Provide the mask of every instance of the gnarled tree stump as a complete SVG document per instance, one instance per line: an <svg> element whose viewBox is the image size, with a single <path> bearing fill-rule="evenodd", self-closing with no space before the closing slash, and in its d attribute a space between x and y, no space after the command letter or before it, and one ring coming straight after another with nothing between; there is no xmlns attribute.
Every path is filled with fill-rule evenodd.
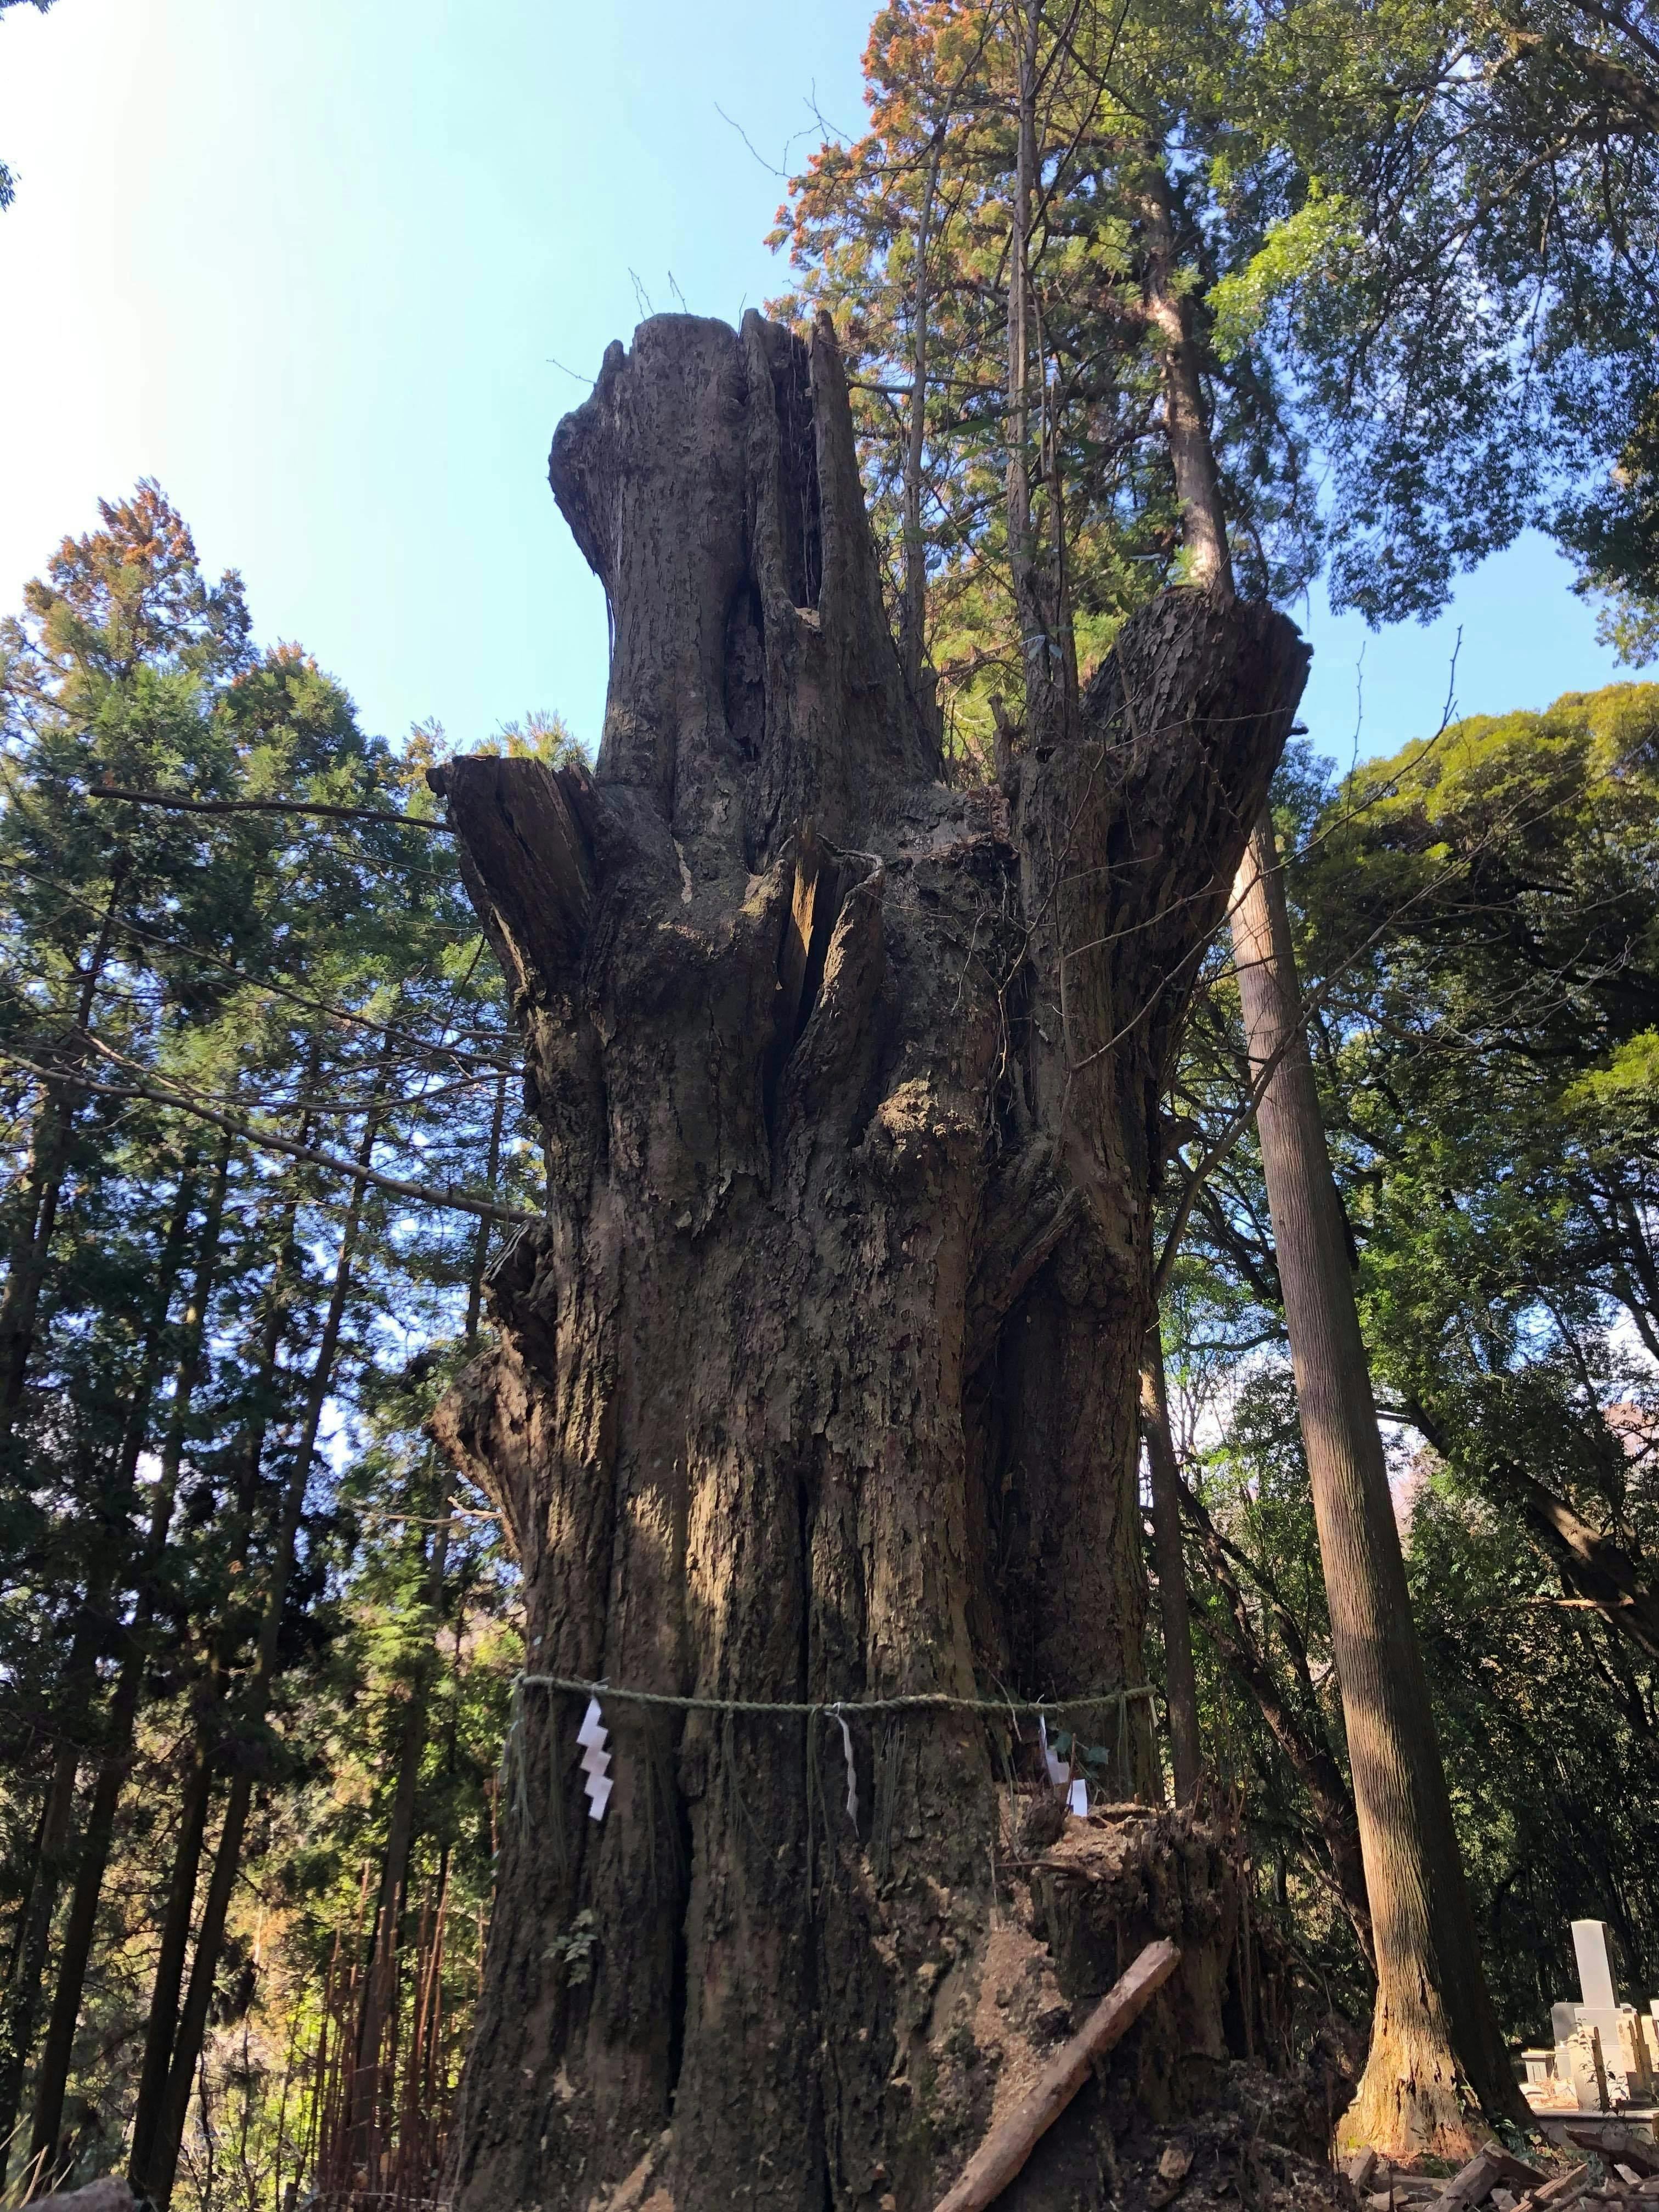
<svg viewBox="0 0 1659 2212"><path fill-rule="evenodd" d="M593 396L558 428L550 471L560 507L607 591L615 644L597 773L469 757L438 771L478 911L509 979L550 1169L547 1221L520 1234L494 1273L498 1341L441 1410L446 1443L501 1502L524 1570L532 1670L702 1698L860 1700L913 1691L1076 1695L1139 1682L1145 1594L1138 1522L1136 1413L1161 1087L1193 970L1215 924L1302 689L1306 649L1281 616L1175 590L1130 622L1066 729L1034 732L1006 788L947 789L931 708L909 695L885 621L841 367L827 320L806 340L749 314L742 325L663 316L608 352ZM525 1808L507 1820L484 1991L451 2160L462 2207L931 2206L979 2138L994 2072L972 2022L991 1902L996 1760L985 1721L969 1713L851 1717L860 1814L848 1822L840 1735L789 1719L606 1707L616 1788L603 1826L584 1817L572 1697L527 1692ZM1133 1705L1120 1786L1157 1790L1147 1710Z"/></svg>

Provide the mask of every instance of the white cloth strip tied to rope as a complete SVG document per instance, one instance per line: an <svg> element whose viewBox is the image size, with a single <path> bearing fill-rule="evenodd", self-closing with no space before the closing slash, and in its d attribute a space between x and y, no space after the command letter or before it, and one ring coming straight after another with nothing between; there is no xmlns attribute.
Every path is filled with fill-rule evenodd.
<svg viewBox="0 0 1659 2212"><path fill-rule="evenodd" d="M732 1716L829 1717L841 1728L847 1775L846 1815L856 1831L858 1817L856 1766L847 1713L962 1712L1037 1718L1045 1769L1058 1787L1071 1772L1048 1747L1047 1717L1115 1707L1123 1717L1130 1702L1156 1696L1151 1685L1035 1701L923 1692L862 1699L770 1700L709 1698L619 1687L607 1682L520 1671L513 1680L511 1719L502 1755L503 1778L513 1765L515 1751L522 1794L522 1692L530 1686L586 1696L589 1701L579 1734L591 1820L603 1820L614 1784L599 1698L647 1706ZM1070 1785L1071 1809L1086 1814L1087 1785L1079 1778Z"/></svg>

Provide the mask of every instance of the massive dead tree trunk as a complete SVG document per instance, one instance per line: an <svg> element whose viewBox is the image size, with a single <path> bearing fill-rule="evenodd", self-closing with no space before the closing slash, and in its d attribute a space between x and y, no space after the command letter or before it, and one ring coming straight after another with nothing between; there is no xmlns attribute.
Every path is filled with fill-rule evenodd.
<svg viewBox="0 0 1659 2212"><path fill-rule="evenodd" d="M827 321L806 342L750 314L742 325L659 317L609 352L592 398L559 427L550 472L560 505L608 593L615 641L598 774L492 757L438 769L473 897L510 981L550 1170L547 1220L521 1232L493 1271L498 1342L440 1409L439 1433L501 1504L524 1568L532 1672L607 1682L616 1788L602 1826L588 1820L576 1763L580 1697L527 1692L522 1809L507 1822L483 1999L456 2126L452 2187L463 2206L931 2206L984 2124L997 2067L974 2009L992 1903L995 1757L976 1715L848 1716L858 1770L858 1825L848 1820L840 1737L790 1717L642 1709L617 1692L766 1701L935 1692L1076 1695L1137 1685L1146 1596L1136 1499L1138 1374L1151 1310L1148 1200L1165 1061L1200 944L1215 925L1300 691L1307 654L1284 617L1195 589L1170 592L1129 624L1066 726L1044 731L1006 791L950 792L886 627L839 359ZM1145 1701L1129 1706L1119 1787L1156 1787Z"/></svg>

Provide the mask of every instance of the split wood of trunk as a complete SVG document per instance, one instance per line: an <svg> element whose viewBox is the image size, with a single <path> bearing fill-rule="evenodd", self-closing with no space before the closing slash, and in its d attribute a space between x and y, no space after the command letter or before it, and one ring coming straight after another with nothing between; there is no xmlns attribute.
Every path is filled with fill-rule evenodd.
<svg viewBox="0 0 1659 2212"><path fill-rule="evenodd" d="M1026 2164L1039 2141L1077 2094L1096 2063L1121 2039L1180 1964L1181 1953L1175 1944L1164 1940L1146 1947L1054 2059L1030 2094L988 2137L953 2187L939 2203L935 2212L985 2212Z"/></svg>

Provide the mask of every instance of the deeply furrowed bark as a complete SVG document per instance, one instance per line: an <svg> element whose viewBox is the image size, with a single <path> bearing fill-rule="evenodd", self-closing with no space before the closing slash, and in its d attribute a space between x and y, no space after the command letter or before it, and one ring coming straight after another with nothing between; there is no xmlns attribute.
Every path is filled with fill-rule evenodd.
<svg viewBox="0 0 1659 2212"><path fill-rule="evenodd" d="M977 1715L862 1716L857 1702L908 1692L1078 1695L1137 1685L1146 1594L1136 1492L1138 1373L1150 1301L1149 1190L1158 1167L1157 1104L1176 1020L1299 696L1307 654L1284 618L1197 589L1170 592L1132 622L1073 714L1035 731L1015 792L950 792L887 629L838 356L826 321L805 342L750 314L742 325L659 317L609 353L592 399L559 428L550 471L561 507L606 588L615 630L611 690L597 773L484 757L438 769L472 896L510 981L550 1167L547 1221L520 1233L493 1270L498 1342L440 1408L440 1437L499 1500L524 1570L531 1672L606 1680L615 1789L603 1826L586 1820L574 1742L580 1699L528 1689L520 1743L525 1801L506 1826L484 1993L455 2130L450 2189L463 2207L931 2206L978 2137L995 2062L972 2026L991 1893L996 1757ZM840 1733L776 1717L643 1709L626 1689L721 1699L848 1699L860 1810L848 1822ZM1119 1789L1155 1787L1144 1701L1118 1736Z"/></svg>

